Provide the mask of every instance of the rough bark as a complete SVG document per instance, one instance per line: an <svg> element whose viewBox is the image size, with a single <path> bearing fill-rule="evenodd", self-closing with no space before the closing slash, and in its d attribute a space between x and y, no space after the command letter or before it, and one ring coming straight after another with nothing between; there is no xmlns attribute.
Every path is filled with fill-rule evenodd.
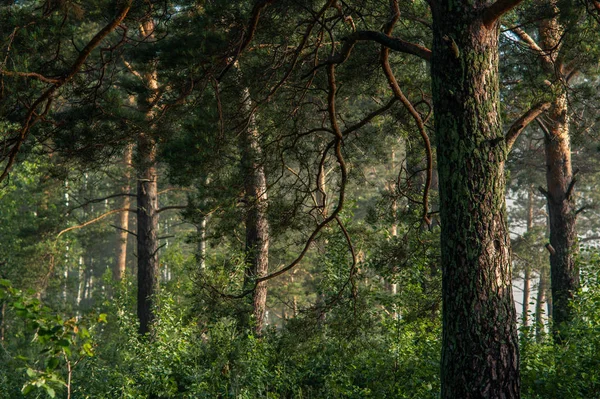
<svg viewBox="0 0 600 399"><path fill-rule="evenodd" d="M254 279L266 276L268 272L269 238L269 225L267 217L267 186L259 135L249 96L249 92L246 88L243 92L243 103L245 111L250 112L248 125L241 136L242 164L242 172L244 176L246 212L246 259L247 263L246 276L247 283L252 283ZM257 335L261 334L264 326L267 294L267 281L257 283L253 293L253 314L255 323L254 330Z"/></svg>
<svg viewBox="0 0 600 399"><path fill-rule="evenodd" d="M153 129L152 122L154 114L154 108L158 93L157 71L151 66L142 76L144 84L148 90L149 95L140 102L140 109L145 112L149 125L150 133L139 133L137 145L138 176L137 189L137 230L138 274L137 312L140 323L139 332L142 336L150 331L155 317L154 306L154 296L158 289L159 264L158 259L158 205L156 159L156 143L151 133ZM140 33L143 40L153 40L155 27L152 19L147 19L140 28Z"/></svg>
<svg viewBox="0 0 600 399"><path fill-rule="evenodd" d="M506 218L504 165L508 153L500 122L498 71L498 47L499 25L497 21L486 27L481 17L482 11L493 2L482 0L465 1L440 1L434 3L433 15L432 88L434 102L439 176L443 286L443 334L441 372L442 398L462 399L477 398L520 398L518 337L515 306L512 295L510 245Z"/></svg>
<svg viewBox="0 0 600 399"><path fill-rule="evenodd" d="M113 272L113 279L116 281L121 281L124 277L126 272L127 256L127 252L129 221L129 212L120 212L117 216L117 225L119 229L117 233L117 238L116 261ZM124 169L123 178L123 183L121 189L121 194L123 194L121 201L120 208L125 209L130 208L131 204L131 198L129 195L131 191L130 180L131 175L130 170L132 159L132 146L128 144L123 156L123 165Z"/></svg>
<svg viewBox="0 0 600 399"><path fill-rule="evenodd" d="M579 274L574 261L576 246L574 187L575 181L572 170L569 127L568 101L563 82L557 81L552 85L555 95L548 112L544 144L545 152L547 189L546 193L550 227L550 243L554 251L550 251L550 267L553 310L552 335L558 343L562 341L561 328L573 318L569 303L579 286ZM551 79L559 74L561 69L560 48L563 31L557 16L540 22L539 34L542 50L548 54L551 63L546 63L545 67ZM551 1L551 7L556 10L556 1Z"/></svg>
<svg viewBox="0 0 600 399"><path fill-rule="evenodd" d="M157 181L155 160L156 148L154 141L142 133L138 139L138 155L140 164L138 168L137 197L137 241L138 263L138 279L137 312L140 324L139 333L143 335L150 331L150 327L154 319L153 299L158 287L158 239L157 235L158 221Z"/></svg>

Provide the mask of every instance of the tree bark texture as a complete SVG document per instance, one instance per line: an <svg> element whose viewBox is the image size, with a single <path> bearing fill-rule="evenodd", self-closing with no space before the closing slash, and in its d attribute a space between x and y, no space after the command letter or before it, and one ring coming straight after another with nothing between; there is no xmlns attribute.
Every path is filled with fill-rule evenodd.
<svg viewBox="0 0 600 399"><path fill-rule="evenodd" d="M555 95L550 109L547 113L547 119L544 144L545 151L547 194L546 192L550 229L550 243L553 249L550 255L550 267L553 310L552 332L556 341L560 342L563 338L560 333L561 326L573 319L569 303L579 287L579 274L574 261L576 246L574 187L575 182L572 169L569 128L569 121L567 93L561 80L554 82L552 87ZM563 30L557 16L540 22L539 31L542 49L552 62L545 65L550 79L554 80L560 73L562 63L559 56ZM551 5L557 11L554 0Z"/></svg>
<svg viewBox="0 0 600 399"><path fill-rule="evenodd" d="M140 324L139 333L143 335L150 331L150 327L154 319L154 301L153 297L156 293L158 286L158 239L157 235L158 223L157 179L155 162L156 148L154 141L142 133L138 139L138 145L139 167L137 187L137 241L138 263L138 282L137 311Z"/></svg>
<svg viewBox="0 0 600 399"><path fill-rule="evenodd" d="M432 58L432 80L439 175L443 285L443 334L441 372L442 399L499 398L520 398L518 337L511 279L510 243L506 218L504 165L508 153L500 122L498 68L498 21L487 29L481 18L482 10L494 2L483 0L465 1L438 1L434 8L434 36Z"/></svg>
<svg viewBox="0 0 600 399"><path fill-rule="evenodd" d="M158 255L158 205L156 155L156 140L152 137L154 110L154 106L157 100L158 90L157 72L154 66L149 66L143 76L143 80L149 94L140 103L140 109L144 111L149 125L149 131L138 135L137 149L138 153L137 212L137 240L138 262L138 301L137 308L140 324L139 331L141 335L148 333L155 318L154 297L158 289L159 264ZM140 28L140 33L143 40L153 40L155 27L152 19L147 19Z"/></svg>
<svg viewBox="0 0 600 399"><path fill-rule="evenodd" d="M246 211L245 215L246 229L246 259L247 263L246 280L250 282L257 278L266 276L268 272L269 240L269 225L267 217L267 186L259 134L256 124L255 117L252 113L252 109L249 90L245 89L243 93L243 107L249 116L248 124L241 136L242 164L242 169L244 180ZM257 335L261 334L264 327L267 295L267 282L263 281L256 285L253 295L253 314L255 321L254 331Z"/></svg>
<svg viewBox="0 0 600 399"><path fill-rule="evenodd" d="M117 225L119 229L117 233L117 240L116 263L113 272L113 279L116 281L121 281L124 277L126 272L127 256L127 252L129 221L129 212L119 212L117 216ZM131 175L130 171L132 159L132 146L128 145L123 156L123 165L124 170L123 177L123 183L121 189L121 194L123 194L120 208L125 209L130 208L131 204L131 198L129 195L131 191L130 179Z"/></svg>

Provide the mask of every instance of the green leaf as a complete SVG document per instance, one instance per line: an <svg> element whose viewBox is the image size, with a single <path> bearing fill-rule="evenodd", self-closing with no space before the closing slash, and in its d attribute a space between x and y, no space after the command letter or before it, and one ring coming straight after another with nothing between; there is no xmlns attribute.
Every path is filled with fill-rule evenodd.
<svg viewBox="0 0 600 399"><path fill-rule="evenodd" d="M31 378L37 377L35 376L37 375L36 371L30 368L29 367L26 371L26 374Z"/></svg>
<svg viewBox="0 0 600 399"><path fill-rule="evenodd" d="M44 387L48 395L52 398L54 398L56 395L55 390L51 387L47 385L44 385Z"/></svg>
<svg viewBox="0 0 600 399"><path fill-rule="evenodd" d="M87 343L84 343L82 348L86 355L90 356L91 357L94 355L92 350L92 346L90 342L85 342Z"/></svg>
<svg viewBox="0 0 600 399"><path fill-rule="evenodd" d="M47 369L50 370L55 370L59 363L59 359L55 357L52 357L48 359L47 365Z"/></svg>
<svg viewBox="0 0 600 399"><path fill-rule="evenodd" d="M22 390L21 390L24 395L26 395L31 392L34 388L34 386L28 383L22 387Z"/></svg>
<svg viewBox="0 0 600 399"><path fill-rule="evenodd" d="M57 343L57 345L61 346L61 347L65 348L69 347L71 343L70 342L68 339L62 338L64 339L60 339Z"/></svg>
<svg viewBox="0 0 600 399"><path fill-rule="evenodd" d="M101 313L98 318L98 322L108 323L107 322L107 314L103 313Z"/></svg>

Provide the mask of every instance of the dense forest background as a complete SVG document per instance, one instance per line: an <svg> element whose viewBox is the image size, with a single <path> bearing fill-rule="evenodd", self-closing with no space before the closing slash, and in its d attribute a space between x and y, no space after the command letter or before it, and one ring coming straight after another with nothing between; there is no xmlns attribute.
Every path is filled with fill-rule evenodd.
<svg viewBox="0 0 600 399"><path fill-rule="evenodd" d="M0 398L129 398L600 398L600 128L600 2L593 0L389 0L202 0L25 0L0 3Z"/></svg>

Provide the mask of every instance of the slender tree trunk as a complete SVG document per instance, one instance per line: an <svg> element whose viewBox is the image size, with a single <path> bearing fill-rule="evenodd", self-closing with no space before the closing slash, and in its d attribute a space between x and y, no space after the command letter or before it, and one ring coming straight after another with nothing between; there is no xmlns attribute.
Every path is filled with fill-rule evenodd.
<svg viewBox="0 0 600 399"><path fill-rule="evenodd" d="M126 272L127 256L127 251L129 223L129 212L120 212L117 216L117 225L119 228L117 235L118 243L117 241L116 262L115 267L113 270L113 279L116 281L121 281L124 277ZM129 195L131 191L130 180L131 175L130 170L132 159L132 146L128 144L123 156L123 165L124 169L123 178L123 184L121 188L121 193L124 195L121 199L120 207L126 209L131 207L131 198Z"/></svg>
<svg viewBox="0 0 600 399"><path fill-rule="evenodd" d="M269 238L269 226L267 216L267 186L259 134L252 110L249 89L243 91L244 101L243 106L249 117L248 125L241 136L242 162L242 170L244 175L245 187L246 217L246 245L247 263L246 278L249 282L256 278L265 276L268 272ZM253 295L253 314L255 321L255 331L257 335L261 335L264 325L267 294L267 282L259 282L255 288Z"/></svg>
<svg viewBox="0 0 600 399"><path fill-rule="evenodd" d="M328 213L327 204L326 177L326 170L325 165L320 165L317 180L317 189L315 197L316 197L316 202L321 214L321 216L323 219L327 217Z"/></svg>
<svg viewBox="0 0 600 399"><path fill-rule="evenodd" d="M523 284L524 285L523 290L522 316L522 323L524 327L529 327L529 304L531 292L530 291L530 269L527 265L525 266Z"/></svg>
<svg viewBox="0 0 600 399"><path fill-rule="evenodd" d="M543 311L545 300L545 296L547 289L547 280L546 271L543 267L540 271L537 296L536 302L535 317L535 325L536 339L539 343L542 340L544 331L544 322L543 317L544 311Z"/></svg>
<svg viewBox="0 0 600 399"><path fill-rule="evenodd" d="M545 297L547 298L546 302L547 306L547 311L548 319L552 321L554 316L553 313L554 309L553 304L553 299L551 293L551 287L549 290L547 286Z"/></svg>
<svg viewBox="0 0 600 399"><path fill-rule="evenodd" d="M5 320L6 302L2 301L1 311L0 320L0 340L3 344L5 340Z"/></svg>
<svg viewBox="0 0 600 399"><path fill-rule="evenodd" d="M137 313L140 322L139 333L143 335L151 331L151 325L155 318L154 297L158 289L159 266L158 255L158 211L156 156L156 142L150 133L153 129L152 122L154 111L153 107L158 93L157 71L152 66L143 76L145 85L150 92L140 105L146 114L146 119L149 123L149 133L139 133L137 146L138 156L137 213L138 293ZM153 40L155 26L151 18L142 23L141 36L146 40Z"/></svg>
<svg viewBox="0 0 600 399"><path fill-rule="evenodd" d="M208 217L209 217L206 213L206 199L201 200L201 207L200 212L202 212L196 226L197 232L198 241L197 252L197 261L200 269L204 269L206 265L206 241L207 229ZM208 186L210 182L210 178L206 177L204 180L204 184Z"/></svg>
<svg viewBox="0 0 600 399"><path fill-rule="evenodd" d="M522 322L524 327L527 327L529 324L529 310L530 290L531 270L531 266L527 263L524 268L523 294L522 315ZM527 226L526 227L528 233L531 233L533 228L534 206L534 197L533 186L530 186L528 190Z"/></svg>
<svg viewBox="0 0 600 399"><path fill-rule="evenodd" d="M546 164L547 198L550 226L550 266L553 312L552 332L556 341L561 343L562 337L560 333L563 323L567 323L573 318L569 303L579 286L579 274L574 261L577 234L575 228L574 179L572 171L569 126L568 102L566 90L562 81L555 81L553 87L555 95L552 105L547 114L548 120L544 143ZM539 30L542 49L547 53L553 62L545 65L551 81L560 73L561 63L559 55L562 38L564 31L557 17L541 21ZM554 11L558 11L555 0L549 3Z"/></svg>
<svg viewBox="0 0 600 399"><path fill-rule="evenodd" d="M155 161L155 153L156 149L154 141L143 134L138 138L138 153L140 165L138 170L137 197L137 236L138 268L138 299L137 310L140 323L139 334L147 334L150 330L150 326L154 318L153 299L158 287L158 241L157 237L158 221L157 181Z"/></svg>
<svg viewBox="0 0 600 399"><path fill-rule="evenodd" d="M442 399L498 398L511 399L520 397L518 337L515 306L512 293L510 247L506 216L504 166L508 151L503 135L499 111L498 50L499 22L488 29L481 20L482 9L493 2L483 0L441 1L435 3L433 17L432 86L435 114L435 132L438 142L437 150L439 174L443 287L443 333L441 371Z"/></svg>
<svg viewBox="0 0 600 399"><path fill-rule="evenodd" d="M196 225L198 236L198 249L197 247L198 255L198 262L200 269L204 269L206 265L205 258L206 260L206 238L207 220L207 216L202 216L199 221L197 227Z"/></svg>

